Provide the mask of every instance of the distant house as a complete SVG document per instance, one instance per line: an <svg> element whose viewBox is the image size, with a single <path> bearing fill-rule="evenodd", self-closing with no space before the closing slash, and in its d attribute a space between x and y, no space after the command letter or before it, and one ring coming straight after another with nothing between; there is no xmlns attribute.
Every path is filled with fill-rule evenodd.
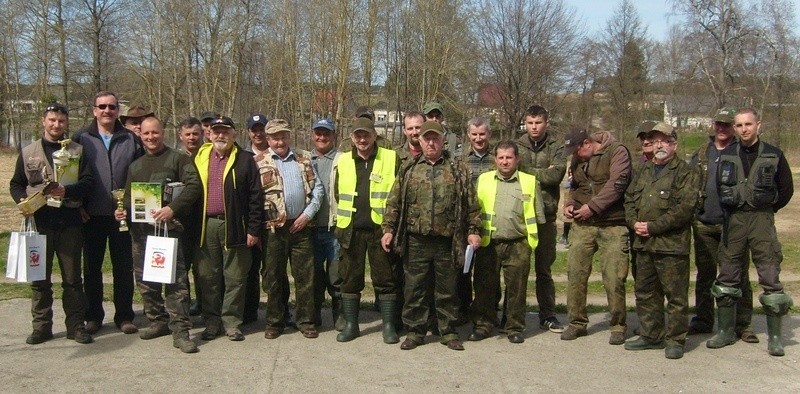
<svg viewBox="0 0 800 394"><path fill-rule="evenodd" d="M712 114L716 111L716 100L711 96L699 96L683 95L681 96L667 96L664 101L664 116L663 121L675 127L688 128L705 129L710 128L713 122Z"/></svg>

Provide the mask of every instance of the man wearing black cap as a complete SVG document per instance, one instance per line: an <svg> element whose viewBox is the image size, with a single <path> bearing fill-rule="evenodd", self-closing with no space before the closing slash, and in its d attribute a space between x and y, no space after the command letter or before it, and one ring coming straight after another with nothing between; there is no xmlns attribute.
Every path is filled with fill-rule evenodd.
<svg viewBox="0 0 800 394"><path fill-rule="evenodd" d="M11 197L18 203L37 192L44 192L47 187L49 195L62 198L61 207L46 205L36 211L34 215L39 233L46 236L46 279L31 283L31 305L33 332L25 341L29 344L38 344L52 338L52 311L53 297L51 275L54 255L58 257L62 281L63 294L62 301L68 338L84 344L91 343L94 339L86 332L84 322L86 306L81 277L81 250L83 243L81 228L81 217L78 209L82 199L91 190L93 178L87 162L84 158L82 145L70 141L66 146L70 163L55 183L53 165L53 153L61 149L61 143L68 125L68 109L60 104L54 103L46 106L42 119L43 130L42 139L35 141L23 148L18 158L15 171L10 182Z"/></svg>
<svg viewBox="0 0 800 394"><path fill-rule="evenodd" d="M634 229L635 237L632 247L637 257L637 270L635 276L636 310L640 321L639 338L625 343L625 350L665 349L665 356L669 359L678 359L683 357L687 326L689 273L690 225L697 200L697 184L695 170L683 160L675 158L677 143L677 135L672 126L658 121L646 137L654 146L653 159L645 163L635 175L625 194L625 214L628 227Z"/></svg>
<svg viewBox="0 0 800 394"><path fill-rule="evenodd" d="M295 282L296 314L297 326L305 338L318 338L318 333L314 318L314 265L310 223L319 209L324 190L312 162L310 152L291 148L291 129L284 119L272 119L266 126L269 149L255 157L260 174L264 198L265 228L269 230L263 255L264 267L262 274L263 287L268 296L267 302L265 339L274 339L282 335L285 327L285 305L282 301L288 281L287 262L291 264L291 272Z"/></svg>
<svg viewBox="0 0 800 394"><path fill-rule="evenodd" d="M231 341L242 341L244 337L239 327L243 323L244 304L247 277L252 261L250 248L258 244L263 215L263 199L256 165L251 153L241 149L235 144L236 130L231 118L223 117L212 121L210 141L202 146L194 159L203 189L203 204L198 215L202 218L200 248L196 256L200 276L202 313L206 326L200 337L205 340L211 340L224 333Z"/></svg>
<svg viewBox="0 0 800 394"><path fill-rule="evenodd" d="M688 335L713 332L714 322L714 299L711 294L711 288L717 274L719 246L722 239L722 227L724 220L724 212L720 200L718 185L718 163L721 152L729 146L738 144L733 126L736 109L731 107L719 109L714 118L713 135L692 155L691 164L697 167L700 187L700 199L696 216L693 224L694 254L697 271L695 292L696 314L691 320L688 331ZM738 300L735 329L736 336L749 343L758 343L759 339L754 333L751 326L753 303L752 291L748 275L742 275L741 291L743 296Z"/></svg>
<svg viewBox="0 0 800 394"><path fill-rule="evenodd" d="M77 132L73 140L83 146L83 152L94 179L93 187L84 200L82 215L84 223L84 289L87 298L86 328L90 335L100 330L105 314L103 307L103 276L102 269L107 243L111 259L113 275L113 298L115 309L114 322L119 329L127 334L137 333L138 329L132 322L135 315L132 307L134 286L131 244L131 239L128 231L120 231L119 223L114 218L116 204L110 191L124 188L129 165L144 153L141 140L118 121L119 105L116 94L102 90L95 95L93 106L94 121Z"/></svg>
<svg viewBox="0 0 800 394"><path fill-rule="evenodd" d="M252 262L247 281L243 321L244 325L258 320L258 309L260 304L261 288L260 279L262 266L263 266L261 245L251 249L252 255ZM251 143L248 151L253 153L254 157L268 149L265 128L268 121L267 117L259 112L248 116L247 123L248 134ZM288 292L286 295L288 304Z"/></svg>
<svg viewBox="0 0 800 394"><path fill-rule="evenodd" d="M311 158L325 192L320 201L320 207L313 222L314 260L315 273L314 288L314 295L315 305L314 316L315 324L321 326L321 309L326 290L331 298L332 319L337 330L341 331L344 327L344 319L341 313L341 295L340 291L341 279L339 272L339 243L334 234L336 209L335 201L332 187L334 183L333 178L335 174L333 170L337 161L341 154L335 147L336 135L336 127L331 119L323 118L314 122L312 126L311 140L313 147Z"/></svg>
<svg viewBox="0 0 800 394"><path fill-rule="evenodd" d="M568 270L568 285L567 294L569 325L561 335L561 340L573 340L587 335L588 317L586 313L586 301L589 277L591 273L593 256L599 251L603 283L607 294L611 331L609 345L623 345L626 330L625 283L628 273L628 229L626 225L623 198L631 176L631 161L629 151L607 131L596 132L590 136L585 130L572 129L565 136L565 154L572 154L570 166L573 176L572 184L563 209L565 217L574 219L571 231L570 247L567 258Z"/></svg>

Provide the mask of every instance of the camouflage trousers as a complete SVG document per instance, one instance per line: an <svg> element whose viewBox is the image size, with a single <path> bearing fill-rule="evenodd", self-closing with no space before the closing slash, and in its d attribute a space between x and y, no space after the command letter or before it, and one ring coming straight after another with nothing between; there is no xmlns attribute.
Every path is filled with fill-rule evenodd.
<svg viewBox="0 0 800 394"><path fill-rule="evenodd" d="M62 300L63 309L66 315L65 324L68 333L72 333L84 324L86 304L81 275L82 231L80 225L58 229L40 228L39 233L46 236L46 275L44 280L32 282L31 287L32 292L31 301L32 325L34 330L51 332L53 323L53 295L51 277L54 257L58 257L58 261L61 272L63 293Z"/></svg>
<svg viewBox="0 0 800 394"><path fill-rule="evenodd" d="M146 256L144 256L147 236L151 234L152 226L138 223L131 226L134 278L142 298L144 315L153 323L166 323L173 333L190 330L192 326L188 311L189 307L189 292L188 277L184 262L182 249L180 245L175 249L177 254L175 283L165 284L143 280L143 270ZM172 237L179 238L178 233L174 233ZM165 299L162 294L167 295Z"/></svg>
<svg viewBox="0 0 800 394"><path fill-rule="evenodd" d="M688 297L689 275L689 255L670 255L637 251L637 271L635 279L636 310L640 321L640 335L651 340L665 340L673 344L684 345L688 327ZM664 301L666 298L666 322Z"/></svg>
<svg viewBox="0 0 800 394"><path fill-rule="evenodd" d="M528 277L530 272L530 260L531 250L526 238L510 241L493 241L485 247L479 248L476 252L474 269L475 273L475 299L472 305L472 314L475 331L481 331L488 335L493 331L497 318L497 309L501 270L504 277L506 306L505 312L506 320L504 328L507 334L522 333L525 328L526 301Z"/></svg>
<svg viewBox="0 0 800 394"><path fill-rule="evenodd" d="M569 241L570 245L568 255L568 279L567 294L568 314L570 325L584 330L588 324L588 316L586 312L586 306L588 287L588 282L592 269L593 260L595 253L599 252L599 260L603 283L606 293L610 318L611 331L626 332L626 309L625 284L628 273L628 229L624 226L598 226L588 225L577 221L572 224Z"/></svg>
<svg viewBox="0 0 800 394"><path fill-rule="evenodd" d="M381 228L376 226L373 230L365 230L353 229L352 238L349 243L349 248L341 248L341 258L339 264L339 274L342 278L341 289L342 294L357 294L363 291L365 284L365 267L368 259L370 267L370 273L375 294L388 295L398 295L399 289L395 275L395 270L387 254L381 247L380 242L382 234Z"/></svg>
<svg viewBox="0 0 800 394"><path fill-rule="evenodd" d="M266 322L268 327L283 327L285 323L286 299L289 288L287 265L291 265L291 273L295 283L296 320L299 330L314 328L314 282L315 274L312 238L312 228L307 227L297 233L290 233L291 221L268 235L263 255L264 265L262 272L262 286L268 297L266 307Z"/></svg>
<svg viewBox="0 0 800 394"><path fill-rule="evenodd" d="M692 319L706 323L709 327L714 327L714 299L710 292L717 275L719 246L722 239L722 225L705 224L696 220L693 224L694 254L697 270L695 294L696 304L696 317ZM753 295L748 275L743 273L740 287L742 291L742 296L737 303L736 332L740 333L751 326L753 307ZM749 256L744 257L749 260Z"/></svg>
<svg viewBox="0 0 800 394"><path fill-rule="evenodd" d="M458 334L455 330L454 324L458 317L459 300L457 294L456 286L458 270L451 253L452 243L452 237L424 236L410 233L408 237L407 251L404 256L404 266L405 280L404 297L405 301L402 314L403 322L408 328L410 338L420 340L426 335L428 328L427 324L429 312L428 287L433 286L433 294L438 328L441 336L440 340L443 344L454 339L458 339Z"/></svg>

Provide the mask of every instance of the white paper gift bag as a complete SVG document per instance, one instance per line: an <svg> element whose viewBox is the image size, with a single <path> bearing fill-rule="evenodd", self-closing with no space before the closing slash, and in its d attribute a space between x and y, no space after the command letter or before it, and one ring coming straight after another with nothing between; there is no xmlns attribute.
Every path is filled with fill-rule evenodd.
<svg viewBox="0 0 800 394"><path fill-rule="evenodd" d="M19 282L30 282L42 280L46 279L46 236L37 233L34 219L30 217L26 219L24 231L12 233L10 239L6 273L8 278L15 278Z"/></svg>
<svg viewBox="0 0 800 394"><path fill-rule="evenodd" d="M166 225L162 226L156 226L155 235L151 235L147 237L143 265L143 281L171 284L175 283L178 243L177 238L168 237ZM163 234L162 237L159 233Z"/></svg>

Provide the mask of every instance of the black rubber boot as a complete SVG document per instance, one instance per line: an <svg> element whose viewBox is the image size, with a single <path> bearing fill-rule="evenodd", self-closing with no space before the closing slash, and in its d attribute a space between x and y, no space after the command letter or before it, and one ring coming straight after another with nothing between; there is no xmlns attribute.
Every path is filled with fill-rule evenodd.
<svg viewBox="0 0 800 394"><path fill-rule="evenodd" d="M360 302L360 294L343 294L342 299L342 306L345 323L342 331L337 335L336 340L339 342L348 342L360 336L358 321Z"/></svg>
<svg viewBox="0 0 800 394"><path fill-rule="evenodd" d="M397 306L396 300L392 299L387 300L382 298L380 302L380 307L382 318L382 334L384 343L389 344L394 344L399 343L399 338L395 326L395 317Z"/></svg>

